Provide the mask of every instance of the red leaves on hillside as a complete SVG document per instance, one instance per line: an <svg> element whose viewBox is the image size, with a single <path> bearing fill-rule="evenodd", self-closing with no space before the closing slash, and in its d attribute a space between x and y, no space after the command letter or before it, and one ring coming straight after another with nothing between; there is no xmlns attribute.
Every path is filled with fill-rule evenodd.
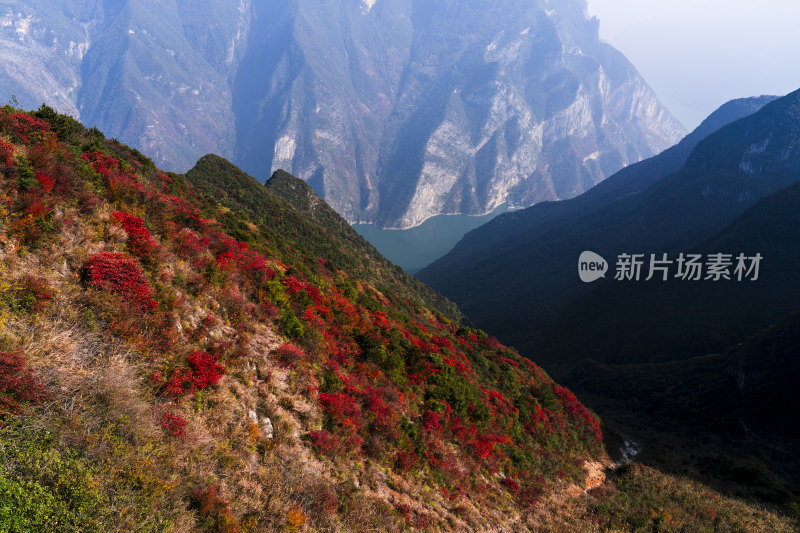
<svg viewBox="0 0 800 533"><path fill-rule="evenodd" d="M132 196L139 195L142 197L151 197L155 195L154 191L149 190L141 183L136 175L122 169L119 160L102 152L86 152L82 155L82 159L88 162L92 166L93 170L99 174L112 196L118 198L122 196L130 194Z"/></svg>
<svg viewBox="0 0 800 533"><path fill-rule="evenodd" d="M306 353L300 348L292 344L284 343L275 350L274 355L282 364L289 367L294 367L299 362L303 360L307 357Z"/></svg>
<svg viewBox="0 0 800 533"><path fill-rule="evenodd" d="M163 413L161 420L162 427L168 431L174 436L182 439L186 438L185 428L188 422L180 416L169 413Z"/></svg>
<svg viewBox="0 0 800 533"><path fill-rule="evenodd" d="M52 191L55 185L55 181L52 176L42 172L36 172L35 177L44 193L48 193Z"/></svg>
<svg viewBox="0 0 800 533"><path fill-rule="evenodd" d="M215 360L212 356L205 352L196 351L189 354L187 358L190 369L175 369L172 376L161 388L165 394L176 399L190 393L216 385L225 373L227 369ZM154 373L155 379L151 378L156 383L160 383L160 373L157 377Z"/></svg>
<svg viewBox="0 0 800 533"><path fill-rule="evenodd" d="M14 156L14 148L13 144L2 140L0 140L0 162L5 166L12 166L14 163L13 154Z"/></svg>
<svg viewBox="0 0 800 533"><path fill-rule="evenodd" d="M221 497L218 485L212 485L204 489L197 488L191 492L190 497L193 507L196 508L202 518L210 524L210 530L222 533L238 533L240 530L235 518L230 508L229 502Z"/></svg>
<svg viewBox="0 0 800 533"><path fill-rule="evenodd" d="M189 354L187 358L192 369L192 382L195 387L199 389L203 389L217 384L224 374L226 370L224 366L220 365L215 359L205 352L196 351Z"/></svg>
<svg viewBox="0 0 800 533"><path fill-rule="evenodd" d="M477 438L474 444L477 457L484 459L489 457L497 444L511 444L512 442L511 438L507 435L500 436L488 434L490 435L481 436Z"/></svg>
<svg viewBox="0 0 800 533"><path fill-rule="evenodd" d="M128 235L128 248L133 254L143 258L151 257L153 253L157 250L158 246L141 218L134 216L123 211L117 211L112 213L112 218L115 222L119 223Z"/></svg>
<svg viewBox="0 0 800 533"><path fill-rule="evenodd" d="M82 159L89 162L94 171L107 179L111 177L112 172L119 170L119 160L102 152L96 151L94 152L86 152L82 155Z"/></svg>
<svg viewBox="0 0 800 533"><path fill-rule="evenodd" d="M591 434L597 444L602 443L602 435L599 420L581 404L571 391L557 384L554 387L554 391L563 404L570 417Z"/></svg>
<svg viewBox="0 0 800 533"><path fill-rule="evenodd" d="M296 296L304 290L317 306L322 306L322 299L320 291L316 287L311 284L301 280L296 275L289 275L284 278L282 282L286 287L288 293L292 296Z"/></svg>
<svg viewBox="0 0 800 533"><path fill-rule="evenodd" d="M156 308L158 304L152 297L152 291L148 282L144 277L141 267L135 260L121 253L100 252L89 259L85 269L90 285L119 294L126 301L141 309L150 311Z"/></svg>
<svg viewBox="0 0 800 533"><path fill-rule="evenodd" d="M227 235L219 232L211 232L210 237L200 241L194 246L201 246L205 244L211 252L215 254L215 263L221 270L229 272L238 271L242 278L257 283L262 283L273 279L276 272L268 266L266 258L250 248L248 244L231 238ZM188 235L186 239L188 244Z"/></svg>
<svg viewBox="0 0 800 533"><path fill-rule="evenodd" d="M434 431L438 431L442 429L440 423L439 414L431 410L426 410L423 415L423 425L427 431L431 432Z"/></svg>
<svg viewBox="0 0 800 533"><path fill-rule="evenodd" d="M195 267L201 268L205 266L210 259L207 255L203 257L204 252L207 252L210 241L207 237L200 237L195 232L188 228L183 228L177 234L175 238L175 243L177 247L177 255L183 259L190 260Z"/></svg>
<svg viewBox="0 0 800 533"><path fill-rule="evenodd" d="M333 436L327 431L323 430L309 431L309 436L315 449L319 452L324 454L328 454L335 450L338 444L337 438Z"/></svg>
<svg viewBox="0 0 800 533"><path fill-rule="evenodd" d="M332 418L336 422L341 424L347 419L358 421L361 416L361 411L353 397L345 393L320 393L319 398L321 404L326 414Z"/></svg>
<svg viewBox="0 0 800 533"><path fill-rule="evenodd" d="M35 134L44 132L50 130L50 124L46 121L32 116L22 111L0 115L0 123L2 124L3 130L11 134L13 141L28 144L30 143Z"/></svg>
<svg viewBox="0 0 800 533"><path fill-rule="evenodd" d="M22 404L39 402L47 398L48 394L41 383L25 365L25 361L21 355L16 353L0 352L0 417L11 414L19 414L22 410Z"/></svg>
<svg viewBox="0 0 800 533"><path fill-rule="evenodd" d="M37 312L44 310L50 305L55 295L55 292L46 278L30 274L26 274L16 284L13 294L14 303L15 307L20 308L26 311Z"/></svg>
<svg viewBox="0 0 800 533"><path fill-rule="evenodd" d="M513 479L509 477L505 477L501 480L501 484L508 488L514 495L520 492L520 485Z"/></svg>
<svg viewBox="0 0 800 533"><path fill-rule="evenodd" d="M274 243L262 239L251 224L230 226L228 216L200 202L200 195L184 182L142 165L113 142L107 148L123 160L99 151L86 152L77 163L42 128L41 135L30 129L36 123L27 115L14 118L13 128L2 130L15 142L38 143L22 150L36 176L28 170L8 228L35 237L52 221L54 208L72 192L81 199L82 214L87 220L96 205L117 205L111 221L126 231L128 254L104 252L91 256L84 270L87 284L119 296L95 293L110 332L139 346L167 373L153 373L153 385L163 403L178 403L188 395L218 385L227 369L217 361L249 353L248 336L256 334L256 320L291 332L298 345L285 343L273 352L276 360L288 367L298 389L318 398L326 429L308 432L310 443L317 452L330 455L362 454L378 462L388 460L400 471L429 470L447 498L455 498L501 469L511 476L501 482L520 501L534 502L547 483L561 472L600 439L599 421L567 390L554 384L541 370L481 332L461 327L409 300L383 286L373 287L322 259L302 264L285 264L287 255L269 256L268 251L300 248L304 242ZM202 515L226 515L216 491L211 488L196 494ZM175 413L157 411L162 427L174 436L185 439L186 421ZM0 141L0 166L15 165L13 143ZM194 327L179 327L174 318L190 312L205 319ZM160 310L141 263L159 279ZM4 376L0 352L0 410L5 405ZM29 301L45 301L33 287ZM223 231L235 226L237 238ZM57 224L69 225L67 214Z"/></svg>

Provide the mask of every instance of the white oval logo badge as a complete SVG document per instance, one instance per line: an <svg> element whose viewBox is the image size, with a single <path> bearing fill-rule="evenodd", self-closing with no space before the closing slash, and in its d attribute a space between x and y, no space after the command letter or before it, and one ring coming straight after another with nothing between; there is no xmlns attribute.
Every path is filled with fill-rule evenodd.
<svg viewBox="0 0 800 533"><path fill-rule="evenodd" d="M586 283L590 283L604 277L608 269L608 263L602 256L590 251L585 251L579 256L578 267L579 278Z"/></svg>

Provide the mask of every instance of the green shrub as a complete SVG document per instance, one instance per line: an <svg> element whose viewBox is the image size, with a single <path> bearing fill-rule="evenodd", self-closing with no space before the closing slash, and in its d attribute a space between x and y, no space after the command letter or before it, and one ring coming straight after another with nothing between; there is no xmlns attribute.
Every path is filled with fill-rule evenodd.
<svg viewBox="0 0 800 533"><path fill-rule="evenodd" d="M287 336L297 339L304 337L304 329L302 324L292 310L287 308L281 311L281 324Z"/></svg>

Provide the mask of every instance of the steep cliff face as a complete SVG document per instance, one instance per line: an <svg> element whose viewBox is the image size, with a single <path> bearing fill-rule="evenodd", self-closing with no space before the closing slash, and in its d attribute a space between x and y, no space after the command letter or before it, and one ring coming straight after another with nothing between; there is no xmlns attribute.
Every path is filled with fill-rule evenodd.
<svg viewBox="0 0 800 533"><path fill-rule="evenodd" d="M483 214L504 203L519 206L575 196L625 165L651 156L677 141L684 132L627 60L598 39L596 19L587 19L584 0L488 1L350 0L345 2L311 3L294 0L241 0L236 6L217 0L199 7L186 0L161 1L157 11L137 1L83 3L59 0L57 9L43 2L6 4L2 49L10 58L0 75L2 84L12 92L24 82L34 89L16 92L25 105L43 99L140 148L158 161L185 168L202 153L212 151L229 157L262 180L281 167L306 180L346 219L391 227L409 227L442 213Z"/></svg>
<svg viewBox="0 0 800 533"><path fill-rule="evenodd" d="M54 1L35 0L28 2L0 2L0 87L6 96L15 95L23 105L38 106L43 101L135 146L172 170L188 169L203 153L213 151L229 156L233 154L234 117L230 108L231 94L228 82L237 64L236 45L246 36L249 19L248 3L241 1L237 8L222 0L204 2L202 7L187 0L166 0L154 6L147 2L128 0L115 2L63 0Z"/></svg>

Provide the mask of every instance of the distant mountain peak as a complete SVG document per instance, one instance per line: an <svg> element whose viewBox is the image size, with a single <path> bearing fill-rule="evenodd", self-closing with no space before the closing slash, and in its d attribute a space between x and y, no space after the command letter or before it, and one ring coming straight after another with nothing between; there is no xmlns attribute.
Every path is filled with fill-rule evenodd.
<svg viewBox="0 0 800 533"><path fill-rule="evenodd" d="M761 110L726 126L699 142L686 163L688 168L706 168L723 165L727 168L740 171L750 176L756 176L766 172L787 170L800 171L800 89L781 98L772 100L765 104Z"/></svg>

